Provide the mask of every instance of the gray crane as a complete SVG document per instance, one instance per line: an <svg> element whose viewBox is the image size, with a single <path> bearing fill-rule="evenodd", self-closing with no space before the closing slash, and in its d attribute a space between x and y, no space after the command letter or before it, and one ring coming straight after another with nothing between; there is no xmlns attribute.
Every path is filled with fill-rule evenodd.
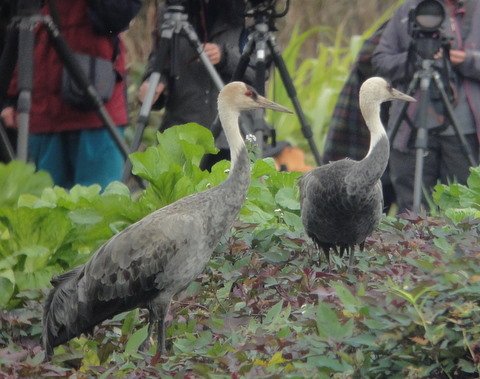
<svg viewBox="0 0 480 379"><path fill-rule="evenodd" d="M149 336L156 324L158 338L157 353L165 354L165 326L164 322L172 297L183 290L203 271L220 239L231 227L244 201L250 180L250 167L248 155L238 125L240 111L259 108L267 108L283 112L291 112L285 108L258 95L253 88L241 82L232 82L224 87L218 96L218 113L231 151L231 167L228 179L214 188L188 196L152 213L118 233L100 247L87 263L52 279L53 288L48 295L44 307L42 339L47 358L53 354L53 348L85 332L91 332L94 326L115 315L138 307L147 308L149 312Z"/></svg>
<svg viewBox="0 0 480 379"><path fill-rule="evenodd" d="M363 250L365 240L373 231L378 224L383 212L383 197L380 179L386 168L389 157L389 141L380 117L380 106L382 102L396 99L407 101L415 101L415 99L393 88L383 78L373 77L368 79L362 84L359 95L359 102L362 115L370 132L370 148L364 159L357 161L348 158L332 162L314 169L305 174L300 178L299 183L302 221L307 234L311 238L318 249L322 249L330 266L329 252L331 248L342 256L345 252L349 253L349 273L352 268L355 244L360 246Z"/></svg>

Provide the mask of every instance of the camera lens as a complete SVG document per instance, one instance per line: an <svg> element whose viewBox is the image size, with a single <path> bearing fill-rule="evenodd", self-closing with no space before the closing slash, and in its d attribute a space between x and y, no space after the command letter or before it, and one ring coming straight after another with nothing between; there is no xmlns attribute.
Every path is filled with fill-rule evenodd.
<svg viewBox="0 0 480 379"><path fill-rule="evenodd" d="M414 13L415 20L418 26L426 31L434 31L438 29L441 25L445 17L445 11L442 4L437 0L424 0L419 3L415 10L415 15Z"/></svg>

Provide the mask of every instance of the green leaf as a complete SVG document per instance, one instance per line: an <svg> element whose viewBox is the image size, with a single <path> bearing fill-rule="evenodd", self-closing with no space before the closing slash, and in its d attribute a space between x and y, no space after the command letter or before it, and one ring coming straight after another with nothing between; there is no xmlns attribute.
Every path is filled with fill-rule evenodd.
<svg viewBox="0 0 480 379"><path fill-rule="evenodd" d="M264 325L268 325L272 323L276 319L278 318L282 310L283 306L283 300L278 301L273 307L271 307L267 313L263 322Z"/></svg>
<svg viewBox="0 0 480 379"><path fill-rule="evenodd" d="M282 188L279 190L275 196L275 200L278 204L284 208L292 210L300 210L300 204L296 196L296 194L295 189L291 187L286 187L288 188Z"/></svg>
<svg viewBox="0 0 480 379"><path fill-rule="evenodd" d="M9 269L0 271L0 308L4 308L8 303L14 292L15 282L15 278L13 270Z"/></svg>
<svg viewBox="0 0 480 379"><path fill-rule="evenodd" d="M339 320L335 311L331 309L328 305L324 303L320 303L317 308L317 329L319 336L327 340L332 339L336 341L340 341L353 335L354 325L353 320L348 320L345 324L341 324Z"/></svg>
<svg viewBox="0 0 480 379"><path fill-rule="evenodd" d="M133 310L129 312L128 312L124 319L121 330L123 336L130 334L133 330L135 326L135 324L138 320L139 312L138 308L137 308Z"/></svg>
<svg viewBox="0 0 480 379"><path fill-rule="evenodd" d="M34 165L25 163L20 161L12 161L7 164L0 163L0 206L13 206L17 201L21 194L40 195L43 189L53 185L52 180L49 174L45 172L35 172L35 168Z"/></svg>
<svg viewBox="0 0 480 379"><path fill-rule="evenodd" d="M222 301L228 298L229 298L231 291L233 285L235 281L233 280L229 280L231 281L227 281L222 288L218 289L216 293L217 295L218 300Z"/></svg>
<svg viewBox="0 0 480 379"><path fill-rule="evenodd" d="M146 339L148 335L148 325L146 325L141 328L133 333L128 340L125 346L125 352L129 355L133 355L137 354L138 350L141 345Z"/></svg>
<svg viewBox="0 0 480 379"><path fill-rule="evenodd" d="M357 298L340 282L337 282L332 284L332 285L335 290L338 297L342 302L346 310L350 312L357 312L358 308L361 304Z"/></svg>

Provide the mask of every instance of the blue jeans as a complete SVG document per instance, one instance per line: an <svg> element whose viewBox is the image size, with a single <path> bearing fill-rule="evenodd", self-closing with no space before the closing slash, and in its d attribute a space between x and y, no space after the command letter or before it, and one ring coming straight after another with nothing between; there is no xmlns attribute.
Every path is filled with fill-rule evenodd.
<svg viewBox="0 0 480 379"><path fill-rule="evenodd" d="M106 128L92 129L54 133L34 134L29 135L29 160L33 162L38 170L44 170L50 173L55 184L65 188L70 188L77 184L85 185L98 184L104 189L111 181L121 180L123 172L124 160L122 153ZM120 133L124 134L124 128L118 128Z"/></svg>

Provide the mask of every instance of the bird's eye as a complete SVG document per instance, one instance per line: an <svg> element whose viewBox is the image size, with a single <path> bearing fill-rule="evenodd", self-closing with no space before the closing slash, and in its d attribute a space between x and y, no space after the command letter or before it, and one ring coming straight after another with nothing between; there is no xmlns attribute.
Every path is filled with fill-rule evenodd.
<svg viewBox="0 0 480 379"><path fill-rule="evenodd" d="M254 91L248 90L245 92L245 96L249 97L253 97L254 93L252 92Z"/></svg>

